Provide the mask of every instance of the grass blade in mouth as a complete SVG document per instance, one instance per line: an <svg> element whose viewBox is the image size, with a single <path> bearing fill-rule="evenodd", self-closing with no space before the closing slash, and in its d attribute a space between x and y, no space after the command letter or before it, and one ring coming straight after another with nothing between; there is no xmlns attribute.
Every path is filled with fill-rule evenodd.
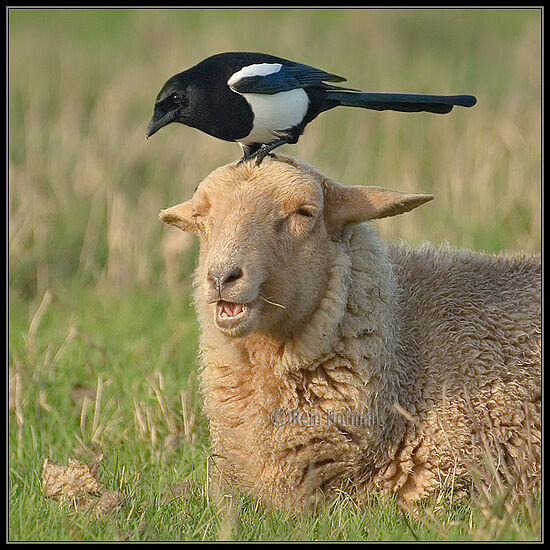
<svg viewBox="0 0 550 550"><path fill-rule="evenodd" d="M272 301L260 294L259 297L260 299L269 304L283 309L286 309L286 306L283 305Z"/></svg>

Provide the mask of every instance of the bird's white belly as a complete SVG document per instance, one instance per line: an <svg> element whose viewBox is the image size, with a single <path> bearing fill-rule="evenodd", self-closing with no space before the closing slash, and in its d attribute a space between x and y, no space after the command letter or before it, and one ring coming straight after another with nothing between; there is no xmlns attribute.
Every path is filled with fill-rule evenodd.
<svg viewBox="0 0 550 550"><path fill-rule="evenodd" d="M268 143L280 138L277 133L293 127L300 123L306 115L309 105L309 98L304 89L300 88L269 95L265 94L245 93L240 94L247 100L253 110L254 118L252 131L245 137L238 141L245 144L258 143Z"/></svg>

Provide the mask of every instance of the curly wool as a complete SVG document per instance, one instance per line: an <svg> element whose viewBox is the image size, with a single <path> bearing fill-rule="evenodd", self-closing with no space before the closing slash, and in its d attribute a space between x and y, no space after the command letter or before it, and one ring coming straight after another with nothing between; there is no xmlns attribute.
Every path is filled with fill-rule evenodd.
<svg viewBox="0 0 550 550"><path fill-rule="evenodd" d="M218 332L202 318L201 350L203 367L201 381L216 458L216 471L224 482L255 494L274 507L298 508L320 493L327 494L345 485L361 495L371 488L396 493L407 501L425 497L444 480L466 477L488 452L498 457L501 468L513 471L519 485L532 486L540 477L540 259L536 257L499 257L427 247L417 250L394 244L387 250L367 223L343 230L340 240L331 243L333 260L326 291L316 312L298 336L281 345L261 336L220 344ZM360 426L331 424L274 426L270 419L273 410L302 411L325 420L331 411L366 411L371 422Z"/></svg>

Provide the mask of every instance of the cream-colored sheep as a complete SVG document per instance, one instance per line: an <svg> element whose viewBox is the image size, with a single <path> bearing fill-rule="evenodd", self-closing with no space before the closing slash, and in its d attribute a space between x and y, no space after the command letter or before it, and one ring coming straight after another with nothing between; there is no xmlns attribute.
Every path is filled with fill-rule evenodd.
<svg viewBox="0 0 550 550"><path fill-rule="evenodd" d="M429 195L414 195L370 187L344 187L291 158L268 158L259 166L249 163L226 165L206 177L190 201L160 212L162 220L201 237L200 261L196 274L196 308L201 328L201 383L216 461L215 471L225 483L260 497L268 505L296 509L318 495L328 495L343 487L359 496L372 489L396 493L404 500L420 499L447 480L458 486L488 455L506 480L515 482L517 491L528 489L539 480L541 435L540 412L541 269L539 256L495 256L428 246L415 250L402 245L384 246L367 220L404 213L433 198Z"/></svg>

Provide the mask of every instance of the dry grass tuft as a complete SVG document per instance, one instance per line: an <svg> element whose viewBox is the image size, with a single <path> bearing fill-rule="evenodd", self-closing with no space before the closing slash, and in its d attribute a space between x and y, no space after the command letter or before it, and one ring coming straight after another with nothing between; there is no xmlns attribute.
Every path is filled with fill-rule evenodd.
<svg viewBox="0 0 550 550"><path fill-rule="evenodd" d="M92 510L97 517L114 511L122 504L122 493L115 491L106 491L103 485L97 480L97 472L104 455L99 454L91 464L84 464L75 459L69 459L68 466L59 465L46 458L43 463L42 478L43 493L45 497L60 501L69 501L76 508L80 510Z"/></svg>

